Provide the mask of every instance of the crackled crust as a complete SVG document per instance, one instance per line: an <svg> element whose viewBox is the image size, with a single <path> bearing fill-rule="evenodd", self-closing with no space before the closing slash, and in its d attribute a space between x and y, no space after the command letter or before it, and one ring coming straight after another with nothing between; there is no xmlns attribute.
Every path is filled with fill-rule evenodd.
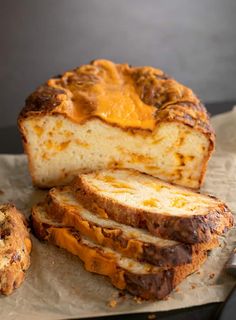
<svg viewBox="0 0 236 320"><path fill-rule="evenodd" d="M47 211L50 216L66 227L73 227L81 233L97 243L111 248L119 252L124 256L138 260L138 261L150 263L157 266L171 267L192 262L192 252L205 251L212 249L218 245L218 241L215 237L211 242L199 244L194 246L183 243L169 241L170 243L165 243L164 245L158 242L148 242L131 235L125 234L122 229L115 226L104 227L90 220L89 221L85 219L80 215L81 208L82 207L63 203L57 199L56 193L65 190L68 192L69 188L68 187L64 188L54 188L49 191L47 199ZM135 229L133 229L133 234L135 233Z"/></svg>
<svg viewBox="0 0 236 320"><path fill-rule="evenodd" d="M140 208L132 207L118 202L111 198L102 195L88 184L83 177L83 175L79 175L73 182L72 186L78 200L82 203L84 207L99 215L100 215L102 209L102 214L120 223L126 224L134 227L147 229L152 234L165 239L169 239L191 244L194 244L212 241L217 235L221 235L233 226L234 221L233 216L227 205L216 198L212 196L209 196L218 200L215 208L212 207L210 211L206 211L206 213L201 215L177 216L161 213L146 211Z"/></svg>
<svg viewBox="0 0 236 320"><path fill-rule="evenodd" d="M206 259L207 255L205 251L198 252L193 254L192 263L168 269L155 267L150 265L146 265L147 270L146 273L139 273L121 267L118 263L116 256L109 252L105 251L103 247L92 247L83 242L83 238L77 231L72 228L59 227L49 223L45 223L33 208L32 215L32 223L34 232L39 239L48 241L53 244L65 249L70 252L80 257L80 258L84 263L85 270L95 273L108 276L115 287L122 290L126 290L132 294L140 297L144 299L162 299L166 296L187 276L197 270Z"/></svg>
<svg viewBox="0 0 236 320"><path fill-rule="evenodd" d="M174 121L183 123L200 131L207 135L211 141L211 148L213 148L214 142L214 131L210 124L208 115L205 108L200 101L190 89L184 86L168 76L161 70L150 67L132 67L127 64L115 64L106 60L96 60L87 65L84 65L74 70L67 72L61 76L50 79L27 98L25 106L19 116L19 123L25 118L38 115L41 116L48 114L62 114L75 120L78 114L72 114L73 105L77 104L77 99L83 106L83 115L77 122L85 121L93 117L98 117L105 121L107 120L96 114L97 102L95 97L86 94L97 85L109 80L117 84L116 76L116 72L124 77L125 81L130 81L130 88L133 87L142 103L143 112L150 107L152 112L147 115L154 118L154 128L159 122L168 121ZM120 119L120 123L114 123L122 128L129 129L129 125L124 125ZM141 123L140 125L132 129L143 129ZM83 93L79 97L75 96L77 92ZM115 124L109 120L109 124ZM129 115L123 114L124 118ZM149 130L152 128L145 128Z"/></svg>
<svg viewBox="0 0 236 320"><path fill-rule="evenodd" d="M13 205L9 204L4 204L0 206L0 238L1 242L0 253L0 262L6 262L0 269L0 293L7 295L11 294L14 289L19 287L23 281L25 276L25 272L29 267L30 263L30 259L31 243L30 236L27 227L26 221L24 217Z"/></svg>

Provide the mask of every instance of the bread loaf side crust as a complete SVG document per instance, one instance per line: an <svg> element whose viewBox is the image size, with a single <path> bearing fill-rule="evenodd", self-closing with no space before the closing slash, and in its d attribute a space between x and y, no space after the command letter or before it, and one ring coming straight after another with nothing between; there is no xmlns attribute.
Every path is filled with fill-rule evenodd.
<svg viewBox="0 0 236 320"><path fill-rule="evenodd" d="M23 215L16 209L14 205L9 204L5 204L0 206L0 215L3 219L1 220L0 227L0 239L5 243L0 249L0 261L3 259L8 259L8 263L0 269L0 293L7 295L11 294L13 290L19 287L23 281L25 276L25 271L29 268L30 264L30 260L31 244L30 236L27 228L27 224L25 219Z"/></svg>
<svg viewBox="0 0 236 320"><path fill-rule="evenodd" d="M233 215L227 206L222 202L220 202L216 209L213 209L204 215L195 215L188 217L173 216L162 213L158 214L138 208L127 206L102 195L92 190L80 174L73 182L73 189L78 200L82 203L84 207L99 215L101 214L100 207L103 211L103 214L112 219L120 223L126 224L134 227L147 229L152 234L165 239L169 239L191 244L195 244L199 243L212 241L216 235L222 234L232 227L234 222Z"/></svg>

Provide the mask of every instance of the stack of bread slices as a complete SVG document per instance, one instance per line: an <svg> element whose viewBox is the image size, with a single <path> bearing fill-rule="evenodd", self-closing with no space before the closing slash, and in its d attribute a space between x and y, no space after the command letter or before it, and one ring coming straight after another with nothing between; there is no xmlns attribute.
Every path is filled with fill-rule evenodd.
<svg viewBox="0 0 236 320"><path fill-rule="evenodd" d="M121 169L108 169L78 175L69 186L55 187L49 190L45 201L34 206L32 210L32 223L35 234L39 239L46 240L78 256L84 263L85 270L107 276L115 287L129 292L144 299L162 299L166 296L186 277L200 268L207 258L208 251L218 246L218 236L224 233L233 225L233 217L227 206L221 201L214 197L200 194L186 188L176 186L135 170Z"/></svg>

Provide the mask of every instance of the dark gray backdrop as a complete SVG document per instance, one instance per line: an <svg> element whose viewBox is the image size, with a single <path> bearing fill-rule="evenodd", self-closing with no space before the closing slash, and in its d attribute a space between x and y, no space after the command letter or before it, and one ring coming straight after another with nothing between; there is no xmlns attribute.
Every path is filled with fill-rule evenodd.
<svg viewBox="0 0 236 320"><path fill-rule="evenodd" d="M203 101L223 101L236 100L236 0L59 0L0 0L0 123L1 127L15 124L17 115L24 102L25 97L37 86L51 76L72 68L96 58L107 58L119 62L128 62L134 65L151 65L161 68L196 91Z"/></svg>

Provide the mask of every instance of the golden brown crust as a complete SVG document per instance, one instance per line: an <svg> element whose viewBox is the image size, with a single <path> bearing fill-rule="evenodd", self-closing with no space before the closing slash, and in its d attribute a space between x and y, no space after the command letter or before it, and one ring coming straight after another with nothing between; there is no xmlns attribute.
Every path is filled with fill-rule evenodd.
<svg viewBox="0 0 236 320"><path fill-rule="evenodd" d="M25 106L19 116L19 125L22 120L28 117L35 116L42 116L48 114L58 114L68 115L68 110L64 111L58 107L64 104L66 109L70 108L68 101L75 103L76 98L76 92L82 92L83 94L79 101L83 106L83 117L86 119L100 115L95 115L96 103L92 97L85 95L94 86L101 83L108 74L111 80L115 82L113 73L118 72L125 77L132 81L132 85L140 98L144 103L143 110L149 106L155 107L153 115L157 124L164 121L174 121L182 123L202 132L208 136L211 141L212 149L214 144L214 131L210 124L208 115L205 108L200 101L191 90L164 74L161 70L150 67L132 67L126 64L115 64L106 60L96 60L87 65L84 65L57 78L53 78L40 87L27 98ZM124 127L121 122L119 126Z"/></svg>
<svg viewBox="0 0 236 320"><path fill-rule="evenodd" d="M93 191L80 174L73 182L73 189L78 200L82 203L84 207L99 215L100 213L100 209L102 209L108 217L120 223L129 225L135 227L147 229L151 234L156 235L162 238L180 241L181 242L193 244L212 241L215 236L223 233L233 226L233 215L225 203L219 201L219 204L205 215L193 215L188 217L184 216L175 216L161 213L159 214L133 207L129 207L110 198L103 196L98 192Z"/></svg>
<svg viewBox="0 0 236 320"><path fill-rule="evenodd" d="M26 221L24 217L13 205L9 204L5 204L0 206L0 239L2 242L0 249L0 261L5 259L6 263L0 270L0 293L7 295L11 294L14 289L19 287L23 281L25 272L28 268L30 264L30 260L31 242L29 233L27 227Z"/></svg>
<svg viewBox="0 0 236 320"><path fill-rule="evenodd" d="M197 270L206 259L207 255L204 251L196 253L195 251L193 254L193 259L192 263L170 269L156 268L149 265L148 271L145 273L135 273L119 266L114 256L110 253L108 253L97 247L91 247L87 244L84 244L78 231L76 231L72 228L56 227L49 224L43 223L33 210L32 217L33 228L36 235L39 239L48 241L58 246L63 248L76 255L84 262L84 268L88 271L104 275L109 277L113 285L119 289L124 289L136 296L138 296L144 299L162 299L167 295L187 276Z"/></svg>
<svg viewBox="0 0 236 320"><path fill-rule="evenodd" d="M150 263L157 266L171 267L192 262L192 253L196 251L206 251L218 246L218 240L214 239L210 242L192 246L191 244L177 243L163 246L158 243L154 243L146 242L137 238L135 238L124 233L123 230L117 227L103 227L90 220L89 221L83 218L80 214L81 208L67 204L64 204L57 200L55 193L56 191L63 190L63 188L54 188L49 191L47 199L47 211L50 217L59 221L58 222L67 227L73 227L83 235L91 239L97 243L104 246L109 247L119 252L124 256L138 260L138 261Z"/></svg>

